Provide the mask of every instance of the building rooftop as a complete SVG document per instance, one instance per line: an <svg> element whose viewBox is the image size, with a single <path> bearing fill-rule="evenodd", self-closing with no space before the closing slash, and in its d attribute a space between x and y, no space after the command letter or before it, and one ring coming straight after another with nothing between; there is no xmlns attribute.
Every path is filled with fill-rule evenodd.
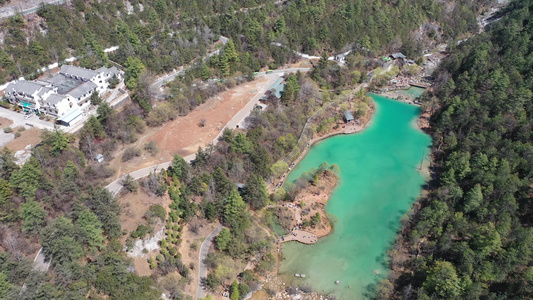
<svg viewBox="0 0 533 300"><path fill-rule="evenodd" d="M21 80L14 83L8 85L6 89L6 93L8 93L12 91L14 91L18 93L23 93L27 95L32 95L36 92L40 90L42 88L46 85L30 81Z"/></svg>
<svg viewBox="0 0 533 300"><path fill-rule="evenodd" d="M403 53L399 52L397 53L393 53L391 56L395 59L401 58L402 59L406 59L406 57Z"/></svg>
<svg viewBox="0 0 533 300"><path fill-rule="evenodd" d="M57 104L66 98L68 96L56 94L52 94L46 98L45 101L51 105L55 105Z"/></svg>
<svg viewBox="0 0 533 300"><path fill-rule="evenodd" d="M281 77L276 80L276 82L268 89L270 90L274 90L274 94L278 99L282 96L285 85L286 84L283 84L284 79L285 78Z"/></svg>
<svg viewBox="0 0 533 300"><path fill-rule="evenodd" d="M41 97L47 93L53 92L54 90L54 89L49 87L43 86L39 91L37 95Z"/></svg>
<svg viewBox="0 0 533 300"><path fill-rule="evenodd" d="M57 74L52 77L45 80L45 81L50 83L58 88L57 94L65 94L79 85L83 84L85 82L81 80L77 80L66 76L62 74Z"/></svg>
<svg viewBox="0 0 533 300"><path fill-rule="evenodd" d="M85 81L91 80L94 76L98 75L98 72L93 70L78 67L69 65L63 65L60 70L59 73L69 76L75 76L80 78L84 80Z"/></svg>
<svg viewBox="0 0 533 300"><path fill-rule="evenodd" d="M102 67L96 70L97 74L98 73L102 72L106 74L110 74L110 76L116 75L117 77L120 73L120 71L114 66L110 68Z"/></svg>
<svg viewBox="0 0 533 300"><path fill-rule="evenodd" d="M90 91L96 89L97 85L94 83L90 81L86 82L82 84L77 86L73 89L67 92L67 94L77 99L84 96L86 94Z"/></svg>
<svg viewBox="0 0 533 300"><path fill-rule="evenodd" d="M344 115L347 122L353 121L354 119L354 118L351 112L347 110L345 112L344 110Z"/></svg>
<svg viewBox="0 0 533 300"><path fill-rule="evenodd" d="M78 108L77 108L70 111L58 119L59 122L69 123L76 119L77 118L82 114L82 110Z"/></svg>

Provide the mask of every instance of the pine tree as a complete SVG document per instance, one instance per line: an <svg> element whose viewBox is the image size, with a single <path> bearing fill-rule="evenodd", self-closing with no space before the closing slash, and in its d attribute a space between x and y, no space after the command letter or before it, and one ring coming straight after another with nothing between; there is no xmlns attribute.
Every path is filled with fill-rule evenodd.
<svg viewBox="0 0 533 300"><path fill-rule="evenodd" d="M76 226L77 225L81 234L82 239L89 247L94 248L100 249L104 246L105 239L103 235L102 223L99 221L97 216L88 210L86 208L80 215L76 222Z"/></svg>
<svg viewBox="0 0 533 300"><path fill-rule="evenodd" d="M22 196L27 200L31 200L34 199L36 191L40 187L40 183L42 176L42 171L39 162L36 158L32 156L23 166L20 170L13 172L10 180L11 184L20 194Z"/></svg>
<svg viewBox="0 0 533 300"><path fill-rule="evenodd" d="M285 88L283 92L282 99L285 103L288 103L296 99L296 97L300 89L296 76L292 75L291 75L287 78Z"/></svg>
<svg viewBox="0 0 533 300"><path fill-rule="evenodd" d="M172 176L176 176L180 181L184 181L187 178L189 170L189 165L181 156L177 155L175 155L172 161L171 167L169 169L169 175ZM202 149L199 149L199 153L200 151ZM198 158L198 153L197 156Z"/></svg>
<svg viewBox="0 0 533 300"><path fill-rule="evenodd" d="M209 79L211 76L211 71L207 66L205 63L201 65L200 70L200 76L204 81Z"/></svg>
<svg viewBox="0 0 533 300"><path fill-rule="evenodd" d="M239 231L243 228L243 214L245 210L246 206L244 202L239 194L236 189L232 189L227 199L224 209L224 219L225 223L229 225L232 230Z"/></svg>
<svg viewBox="0 0 533 300"><path fill-rule="evenodd" d="M38 202L31 200L21 205L23 222L23 230L26 232L37 232L46 224L45 219L46 214L44 210Z"/></svg>
<svg viewBox="0 0 533 300"><path fill-rule="evenodd" d="M247 140L246 136L242 133L238 133L234 140L232 142L230 149L232 151L240 153L248 153L250 149L250 144Z"/></svg>
<svg viewBox="0 0 533 300"><path fill-rule="evenodd" d="M238 286L240 285L238 283L235 279L232 284L230 290L230 299L233 300L239 300L240 297L239 292Z"/></svg>
<svg viewBox="0 0 533 300"><path fill-rule="evenodd" d="M256 210L263 208L266 204L268 200L268 192L264 180L259 176L253 173L248 180L243 190L243 200L247 203L251 205L252 209Z"/></svg>
<svg viewBox="0 0 533 300"><path fill-rule="evenodd" d="M219 61L218 64L219 69L222 75L222 76L226 76L230 74L230 68L229 64L228 55L225 54L225 51L221 56Z"/></svg>
<svg viewBox="0 0 533 300"><path fill-rule="evenodd" d="M216 238L216 244L218 249L222 251L225 251L231 241L231 235L229 230L225 228L224 228L219 234Z"/></svg>
<svg viewBox="0 0 533 300"><path fill-rule="evenodd" d="M235 46L232 40L229 40L227 44L226 44L224 48L223 55L226 56L228 61L231 62L237 62L239 61L238 54L236 50Z"/></svg>

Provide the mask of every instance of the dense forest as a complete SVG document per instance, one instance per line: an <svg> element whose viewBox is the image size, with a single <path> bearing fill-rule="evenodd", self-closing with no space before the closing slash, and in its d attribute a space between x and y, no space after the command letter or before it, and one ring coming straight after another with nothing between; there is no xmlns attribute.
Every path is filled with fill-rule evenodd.
<svg viewBox="0 0 533 300"><path fill-rule="evenodd" d="M308 75L292 74L287 80L293 82L294 95L288 94L279 101L272 100L267 111L254 111L247 121L247 133L225 130L217 146L199 150L193 163L189 164L177 155L168 169L151 175L137 183L127 178L123 182L125 194L142 188L156 196L168 194L172 202L168 216L163 208L154 206L147 213L147 219L159 218L166 223L166 238L160 242L161 249L156 259L149 259L150 267L156 272L153 277L140 277L131 272L131 262L126 255L121 240L126 236L126 249L136 239L146 236L151 221L132 232L122 230L118 217L121 209L113 195L99 185L114 172L104 165L97 164L86 158L95 140L103 150L116 142L129 143L130 134L116 135L113 128L120 132L142 133L144 122L133 116L123 119L133 108L116 113L106 105L100 105L97 116L90 119L78 138L56 131L43 133L43 141L34 151L32 158L21 167L16 166L12 153L4 149L0 157L2 169L0 208L2 220L2 248L0 264L1 298L12 299L20 295L21 299L72 299L110 297L114 299L157 299L163 290L173 299L186 299L181 289L188 280L191 267L183 264L176 249L184 226L196 218L224 224L227 228L216 238L217 252L208 256L209 274L204 284L211 290L218 289L221 284L229 284L242 270L236 269L236 261L245 262L253 258L260 261L253 271L243 274L245 280L235 286L243 296L259 284L253 272L273 271L272 240L261 224L268 224L282 212L267 213L264 220L253 219L253 212L278 201L289 200L312 179L300 181L294 188L269 196L265 182L287 169L287 165L274 163L292 151L308 117L321 107L331 102L344 103L347 97L320 93L318 85ZM48 274L31 269L31 264L25 257L35 252L39 246L35 241L39 241L52 265ZM338 69L338 65L323 62L319 73ZM183 280L171 281L175 272L179 273ZM238 193L236 183L244 183L242 191ZM330 166L324 165L321 170L326 171ZM124 122L123 128L115 127Z"/></svg>
<svg viewBox="0 0 533 300"><path fill-rule="evenodd" d="M31 158L22 166L17 166L12 153L6 148L0 154L0 299L158 299L164 290L171 299L184 299L180 283L162 280L170 273L177 272L186 280L191 267L183 264L176 250L183 226L196 217L223 223L227 228L216 238L217 252L208 257L209 275L205 283L210 290L229 283L236 277L234 262L256 258L260 262L254 271L262 273L273 268L271 241L257 221L269 224L276 212L258 221L251 215L268 204L290 199L309 182L300 181L296 187L270 196L266 192L266 181L281 174L289 167L281 160L293 150L308 118L323 107L346 107L347 95L342 92L363 81L367 72L375 66L368 62L368 56L400 49L414 58L421 54L423 42L453 40L476 28L475 16L485 1L449 1L444 7L429 0L397 1L228 1L92 1L74 0L65 5L43 5L33 17L16 16L1 22L0 83L25 75L32 79L39 67L75 55L84 68L118 63L126 72L126 84L133 92L134 101L117 112L100 99L90 99L97 109L76 137L57 131L44 133ZM218 92L253 78L253 73L266 66L275 68L295 59L294 54L286 48L275 46L272 42L279 42L293 49L317 54L332 53L351 48L360 52L348 58L345 68L322 59L309 75L293 74L286 76L287 86L282 99L268 98L269 110L253 112L247 120L248 132L225 131L217 146L199 150L192 166L177 156L168 170L152 174L140 182L143 188L158 196L168 194L172 202L168 216L155 206L147 214L147 219L161 218L168 229L158 258L149 262L156 276L144 277L135 275L120 240L127 237L127 242L146 235L146 227L139 226L133 233L123 230L119 222L120 208L115 197L102 187L115 171L92 161L95 152L111 158L119 146L125 147L134 142L144 133L146 126L158 126L190 111ZM457 194L446 214L461 207L462 191L474 200L463 218L475 218L474 212L484 205L477 196L499 199L508 183L497 181L507 177L513 196L505 230L516 235L512 241L500 237L501 249L508 249L513 241L526 242L527 231L516 229L524 199L527 158L527 128L519 130L530 115L526 112L513 119L497 106L485 111L480 101L504 96L520 100L506 110L521 112L532 92L510 88L519 85L520 77L526 87L525 69L517 60L515 69L486 72L504 64L487 63L501 50L491 44L485 50L474 43L482 37L465 43L449 62L439 94L443 107L453 107L447 120L461 113L462 122L444 122L439 156ZM475 173L471 170L458 177L466 156L476 157L473 149L484 149L487 169L494 168L503 175L492 176L491 182L468 183ZM471 108L480 111L473 120L468 119L462 93L489 74L508 79L496 96L492 85L479 88L485 98L472 95ZM193 67L169 84L165 95L153 108L154 96L149 87L155 74L166 72L189 63ZM473 233L480 235L502 222L497 222L494 212L510 208L501 203L487 208L478 221L486 230ZM31 260L41 245L46 256L51 259L51 269L46 273L31 270ZM418 230L429 238L421 247L423 253L446 254L448 265L458 254L435 250L434 232ZM239 283L232 284L232 294L243 295L258 282L249 271ZM430 284L423 285L428 268L416 273L410 292L435 293ZM441 23L443 27L425 33L421 39L412 39L412 33L423 23ZM311 130L318 132L336 122L328 110L328 117L318 117ZM355 102L358 118L372 105L362 96ZM461 63L468 50L488 61ZM461 84L461 68L480 68ZM124 192L133 192L140 188L139 183L126 179ZM507 45L526 52L527 38ZM471 286L483 288L488 284L478 276L471 279ZM127 148L121 158L137 155L139 149ZM501 27L517 36L524 24L510 28ZM215 44L221 34L231 39L226 45ZM105 54L103 48L120 45L118 52ZM509 276L532 273L524 269L513 269ZM488 123L494 132L490 137L481 134ZM203 60L198 58L216 49L221 52ZM443 161L454 152L453 168ZM244 183L244 189L238 194L235 183ZM491 288L505 290L509 286L492 284ZM467 150L460 145L471 134ZM507 163L494 158L502 152ZM478 117L484 114L491 120L485 123ZM486 261L498 256L489 251ZM488 145L477 147L477 138ZM156 151L152 144L142 150ZM459 267L455 272L466 278ZM428 260L427 268L437 265Z"/></svg>
<svg viewBox="0 0 533 300"><path fill-rule="evenodd" d="M41 67L50 63L61 61L72 55L79 57L81 66L94 68L113 61L127 67L129 60L136 58L152 72L157 74L170 71L181 65L187 64L206 53L220 35L232 38L238 51L248 52L249 56L238 69L243 72L256 71L268 64L273 68L285 63L292 53L271 43L278 42L297 50L318 54L352 48L368 52L381 52L401 49L411 57L421 53L422 37L426 32L429 40L453 40L478 27L475 18L482 4L490 1L447 1L442 6L431 0L398 1L394 0L364 1L360 0L310 1L255 1L251 0L227 1L186 1L152 0L124 2L120 0L98 1L75 0L62 5L43 5L34 16L26 19L20 14L0 22L0 31L3 42L0 47L0 83L24 76L32 78ZM412 40L411 35L424 21L428 24L443 24L441 31L435 25ZM103 52L105 47L120 46L119 50L109 55Z"/></svg>
<svg viewBox="0 0 533 300"><path fill-rule="evenodd" d="M436 93L440 107L431 120L434 139L434 161L437 177L431 186L429 196L421 201L422 207L405 220L403 229L392 255L394 269L405 271L395 273L395 297L399 299L531 299L533 283L532 177L533 173L533 119L533 63L531 51L533 44L533 0L513 1L499 13L500 20L492 24L488 32L476 36L461 44L443 64L438 77Z"/></svg>
<svg viewBox="0 0 533 300"><path fill-rule="evenodd" d="M120 208L115 199L106 189L98 186L104 178L114 174L105 167L87 163L82 153L75 147L73 138L59 131L49 132L44 131L43 140L39 147L35 149L32 157L21 168L15 164L13 154L5 147L0 157L1 166L0 227L0 236L3 250L0 254L0 299L80 299L89 296L98 298L97 294L105 294L117 299L159 299L160 292L153 288L153 282L150 278L138 276L127 271L129 264L123 251L123 245L118 239L122 234L119 218ZM35 253L39 246L36 241L40 242L47 257L51 259L52 271L48 273L32 270L31 261L25 256ZM20 290L24 283L26 288Z"/></svg>

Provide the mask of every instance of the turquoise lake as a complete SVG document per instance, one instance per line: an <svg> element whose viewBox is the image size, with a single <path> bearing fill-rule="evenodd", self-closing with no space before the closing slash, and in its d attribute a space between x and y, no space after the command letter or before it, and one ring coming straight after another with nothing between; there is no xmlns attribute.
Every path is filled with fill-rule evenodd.
<svg viewBox="0 0 533 300"><path fill-rule="evenodd" d="M400 94L411 97L414 99L416 99L420 97L425 91L425 89L423 88L411 86L411 87L405 90L398 90L397 92Z"/></svg>
<svg viewBox="0 0 533 300"><path fill-rule="evenodd" d="M281 264L280 273L297 285L308 285L315 291L334 294L339 299L365 299L373 289L373 285L387 276L387 253L393 244L401 216L407 212L420 193L426 180L419 170L422 161L428 153L431 142L430 137L416 128L415 122L420 110L417 106L405 104L376 95L372 95L376 105L376 112L369 126L361 133L331 137L313 146L305 157L295 168L288 177L288 181L294 181L305 171L318 166L325 161L339 165L341 171L339 184L332 194L326 208L327 213L334 224L334 231L314 245L305 245L294 242L285 243L282 248L284 259ZM306 278L294 278L295 273L306 274ZM340 283L334 284L337 279Z"/></svg>

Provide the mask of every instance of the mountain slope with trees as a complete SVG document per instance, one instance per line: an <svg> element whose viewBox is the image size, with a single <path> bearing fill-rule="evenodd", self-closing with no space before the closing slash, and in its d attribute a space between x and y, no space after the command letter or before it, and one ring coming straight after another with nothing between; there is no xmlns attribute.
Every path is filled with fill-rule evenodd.
<svg viewBox="0 0 533 300"><path fill-rule="evenodd" d="M32 74L43 65L63 59L71 55L80 56L80 66L92 68L115 62L125 67L128 86L137 91L133 96L136 101L115 112L107 103L99 104L96 117L91 117L76 138L58 131L44 133L41 144L33 150L33 156L21 168L15 164L13 154L4 148L0 156L0 298L15 299L159 299L162 286L151 278L134 275L119 238L129 233L121 229L119 220L120 208L116 200L102 185L114 171L92 161L95 153L113 154L119 144L127 145L143 134L146 124L156 126L190 110L225 86L216 82L213 89L201 89L201 85L210 78L244 77L265 66L276 67L293 60L294 52L271 44L277 40L295 49L318 53L338 51L346 46L377 52L400 48L417 54L421 44L409 42L409 34L425 21L444 22L451 19L455 31L441 39L453 39L475 27L474 17L481 2L449 1L458 13L446 14L430 0L396 1L289 1L276 5L271 1L132 1L125 5L123 1L90 1L74 0L65 5L43 6L33 18L16 16L0 23L3 41L0 52L0 82ZM158 195L168 192L171 197L172 239L176 241L183 224L194 218L222 221L231 228L217 242L220 252L210 259L211 276L205 284L214 288L229 277L227 271L234 259L246 260L257 255L259 260L257 272L265 272L273 267L269 240L255 225L248 208L261 209L269 200L278 201L293 197L296 189L266 198L265 182L271 176L279 176L289 166L274 163L292 151L309 116L332 101L340 103L349 99L341 92L362 81L371 67L361 55L342 68L322 59L309 77L301 74L287 75L288 89L282 99L269 98L271 108L263 112L255 111L248 120L249 130L245 133L225 132L216 149L199 150L193 166L186 165L178 158L172 169L161 174L151 174L145 183ZM146 72L163 73L202 57L221 33L232 39L220 52L205 61L197 60L194 67L170 86L170 94L150 112L152 99L147 91L151 82ZM173 247L152 265L163 275L178 270L184 276L190 268L183 265ZM31 271L31 261L40 244L52 264L47 274ZM316 119L318 130L335 123L335 117ZM484 188L481 184L472 191L473 206ZM121 48L113 54L104 54L103 48L117 45ZM366 113L369 104L363 100L357 103L361 113ZM242 196L235 191L235 182L245 183ZM181 292L173 285L172 299L183 299ZM257 282L248 276L245 281L248 286ZM246 287L239 284L239 293L245 295Z"/></svg>
<svg viewBox="0 0 533 300"><path fill-rule="evenodd" d="M395 296L400 299L529 299L533 293L533 217L532 197L533 155L533 63L531 51L533 47L533 0L512 2L498 14L503 18L493 23L487 33L478 35L461 44L444 63L440 71L436 93L441 107L432 117L435 165L438 178L427 199L421 200L422 208L407 219L392 256L394 270L405 269L395 281L396 287ZM399 253L402 247L411 257L403 262Z"/></svg>
<svg viewBox="0 0 533 300"><path fill-rule="evenodd" d="M222 35L232 38L238 51L248 52L248 56L237 69L243 72L258 70L266 65L274 68L287 62L293 54L286 49L275 46L271 42L280 42L294 49L309 53L338 52L348 46L369 51L397 50L401 48L406 54L413 56L421 51L421 41L411 39L411 33L425 22L442 24L444 35L438 29L428 33L431 39L447 40L456 38L477 28L475 18L485 1L447 0L441 6L431 0L414 0L406 1L388 0L366 1L359 0L309 1L303 0L278 2L262 0L205 1L135 0L127 2L120 0L94 1L75 0L61 5L44 5L37 11L37 16L25 17L18 15L0 22L0 31L4 40L0 48L0 83L24 76L32 77L41 67L64 59L72 55L80 57L80 64L85 67L95 68L109 63L110 59L126 67L131 58L137 58L150 72L158 74L170 71L181 65L185 65L206 54L208 48ZM121 46L114 54L103 53L105 47ZM222 76L228 75L222 69Z"/></svg>

